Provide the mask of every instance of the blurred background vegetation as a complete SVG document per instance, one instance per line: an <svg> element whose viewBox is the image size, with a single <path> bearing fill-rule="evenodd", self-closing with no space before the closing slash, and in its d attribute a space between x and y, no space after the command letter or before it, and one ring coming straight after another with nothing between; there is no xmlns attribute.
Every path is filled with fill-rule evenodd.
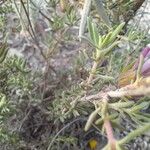
<svg viewBox="0 0 150 150"><path fill-rule="evenodd" d="M0 3L0 94L0 149L5 150L61 150L80 149L91 150L102 149L107 143L107 136L101 131L101 125L97 126L93 123L91 128L85 133L84 128L90 114L96 109L94 103L84 101L80 103L80 99L86 95L91 95L103 91L113 90L119 88L118 80L123 69L130 66L137 58L141 48L149 44L149 26L143 27L139 26L143 21L145 10L150 2L145 0L109 0L103 1L93 0L91 6L90 13L86 16L91 19L84 30L83 36L81 42L78 35L86 0L1 0ZM139 99L138 103L134 101L126 108L118 106L119 112L112 110L109 111L117 116L112 118L112 122L117 139L121 139L143 124L149 124L150 117L148 113L150 108L149 97L145 96ZM107 35L111 35L123 21L125 24L116 35L113 42L120 39L123 41L113 48L109 54L105 54L94 73L95 77L92 81L92 87L86 92L84 83L91 72L91 68L92 64L95 60L95 49L98 45L92 43L92 35L90 29L94 30L93 34L98 36L97 40L101 36L103 41ZM139 149L146 150L150 149L149 137L149 133L133 140L124 145L126 149L134 150ZM138 104L138 108L134 115L128 115L127 111L121 111L120 109L135 108ZM130 97L124 97L126 98L113 100L114 103L125 102ZM111 27L108 27L107 22L110 22ZM142 119L141 111L144 114ZM136 14L140 14L139 18ZM103 5L103 8L98 7Z"/></svg>

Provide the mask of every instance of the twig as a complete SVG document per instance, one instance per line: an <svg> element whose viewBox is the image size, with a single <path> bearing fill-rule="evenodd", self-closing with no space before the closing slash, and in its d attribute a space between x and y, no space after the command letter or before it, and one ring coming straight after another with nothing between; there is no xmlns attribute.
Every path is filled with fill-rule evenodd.
<svg viewBox="0 0 150 150"><path fill-rule="evenodd" d="M87 96L82 97L81 100L82 101L91 101L91 102L95 100L99 100L103 98L101 97L103 97L105 93L100 92L98 93L93 95ZM106 95L107 95L107 94L106 93Z"/></svg>
<svg viewBox="0 0 150 150"><path fill-rule="evenodd" d="M83 37L84 32L87 19L91 6L92 0L85 0L84 5L84 6L82 14L81 21L79 29L79 39L82 35Z"/></svg>
<svg viewBox="0 0 150 150"><path fill-rule="evenodd" d="M27 10L24 4L23 0L20 0L21 4L22 5L25 12L26 16L28 20L29 25L31 29L32 33L34 37L35 42L36 41L36 37L32 24Z"/></svg>
<svg viewBox="0 0 150 150"><path fill-rule="evenodd" d="M99 63L100 62L94 61L94 63L90 73L89 77L87 81L87 85L90 85L95 75L97 67Z"/></svg>
<svg viewBox="0 0 150 150"><path fill-rule="evenodd" d="M109 145L110 143L111 150L115 150L116 148L116 139L114 138L113 131L110 121L107 119L104 120L104 125L103 125L106 131L107 136L108 140Z"/></svg>
<svg viewBox="0 0 150 150"><path fill-rule="evenodd" d="M53 23L53 21L43 13L37 5L31 0L30 2L31 2L33 6L39 10L39 13L51 23Z"/></svg>
<svg viewBox="0 0 150 150"><path fill-rule="evenodd" d="M105 130L107 135L108 143L109 147L111 147L111 150L116 150L116 139L114 137L112 125L111 125L109 116L108 111L108 99L107 98L103 98L102 100L103 102L103 106L101 112L102 110L102 118L104 121L104 122L103 126Z"/></svg>
<svg viewBox="0 0 150 150"><path fill-rule="evenodd" d="M86 120L86 118L78 118L69 123L65 126L54 136L49 145L47 149L48 150L50 150L52 146L52 145L59 134L64 130L74 123L80 120Z"/></svg>
<svg viewBox="0 0 150 150"><path fill-rule="evenodd" d="M144 84L148 83L150 80L150 78L148 78L146 82L142 85L142 83L139 83L139 87L136 83L136 85L134 84L128 85L122 88L118 89L114 91L102 92L100 92L97 94L84 97L81 98L81 101L90 101L92 102L96 100L101 100L105 97L109 98L107 99L110 100L110 98L119 98L127 96L140 96L144 95L146 96L150 96L150 87L148 87L145 85ZM145 82L143 81L141 80L141 82Z"/></svg>
<svg viewBox="0 0 150 150"><path fill-rule="evenodd" d="M29 33L32 39L34 40L34 38L31 32L30 33L30 29L29 31L28 28L24 20L21 15L17 4L15 0L13 0L13 4L14 3L17 14L18 15L20 20L22 23L21 23L23 27L24 25L23 29L25 26L25 28Z"/></svg>
<svg viewBox="0 0 150 150"><path fill-rule="evenodd" d="M139 63L136 75L136 82L138 82L140 80L141 76L141 72L143 65L144 61L144 57L141 53Z"/></svg>

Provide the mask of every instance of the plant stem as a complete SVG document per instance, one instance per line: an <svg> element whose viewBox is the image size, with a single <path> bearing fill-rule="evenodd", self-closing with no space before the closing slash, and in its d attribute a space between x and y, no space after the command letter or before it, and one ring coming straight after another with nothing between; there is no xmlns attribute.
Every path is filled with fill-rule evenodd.
<svg viewBox="0 0 150 150"><path fill-rule="evenodd" d="M108 107L108 103L107 98L103 98L102 102L103 100L103 104L104 102L101 112L102 110L102 117L104 121L104 124L103 125L106 131L108 141L108 145L110 145L111 149L112 150L116 150L116 139L114 137L113 133L113 129L111 125L110 120L108 113L108 109L107 111Z"/></svg>
<svg viewBox="0 0 150 150"><path fill-rule="evenodd" d="M87 19L91 6L92 0L85 0L84 5L83 11L82 14L81 21L79 29L79 38L81 38L81 36L82 36L84 32Z"/></svg>
<svg viewBox="0 0 150 150"><path fill-rule="evenodd" d="M143 95L147 96L145 95L149 96L150 92L150 87L142 86L137 87L139 88L132 86L130 87L128 88L130 89L122 89L121 91L121 89L114 91L107 92L108 96L112 97L113 98L128 96L139 96Z"/></svg>
<svg viewBox="0 0 150 150"><path fill-rule="evenodd" d="M109 145L110 143L111 149L111 150L115 150L116 148L116 139L114 138L113 131L111 124L108 118L107 117L104 121L104 128L105 128L108 140Z"/></svg>
<svg viewBox="0 0 150 150"><path fill-rule="evenodd" d="M84 118L80 117L81 118L78 118L69 123L59 130L57 133L52 139L47 149L47 150L51 150L51 148L54 143L56 139L59 135L60 133L73 124L78 121L82 120L86 120L85 116Z"/></svg>
<svg viewBox="0 0 150 150"><path fill-rule="evenodd" d="M135 83L138 83L139 79L140 81L142 67L143 65L144 58L142 54L141 53L139 63L136 75L136 79Z"/></svg>
<svg viewBox="0 0 150 150"><path fill-rule="evenodd" d="M90 73L89 77L87 81L87 85L90 85L93 79L96 72L97 67L99 63L100 62L94 61L93 66Z"/></svg>
<svg viewBox="0 0 150 150"><path fill-rule="evenodd" d="M97 67L100 62L101 62L101 58L104 57L106 56L104 55L107 55L116 45L120 43L120 41L117 41L112 44L112 45L105 49L101 52L97 51L99 52L96 54L96 59L93 64L93 66L90 73L89 77L87 81L87 82L88 87L91 83L93 79L96 72Z"/></svg>

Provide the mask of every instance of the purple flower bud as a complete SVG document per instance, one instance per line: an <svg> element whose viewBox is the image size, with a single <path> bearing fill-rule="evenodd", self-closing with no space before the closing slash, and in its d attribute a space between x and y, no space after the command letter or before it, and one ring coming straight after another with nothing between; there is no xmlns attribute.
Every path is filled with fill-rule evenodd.
<svg viewBox="0 0 150 150"><path fill-rule="evenodd" d="M143 76L150 76L150 58L148 59L146 59L148 60L144 62L142 69L142 71L141 71Z"/></svg>
<svg viewBox="0 0 150 150"><path fill-rule="evenodd" d="M146 48L143 48L141 53L145 59L146 56L147 57L149 57L150 55L150 47L145 47Z"/></svg>
<svg viewBox="0 0 150 150"><path fill-rule="evenodd" d="M150 76L150 47L146 46L148 47L143 48L140 54L141 55L142 54L144 58L144 61L141 72L144 77ZM138 59L134 66L135 71L138 67L139 61L139 60L140 59Z"/></svg>

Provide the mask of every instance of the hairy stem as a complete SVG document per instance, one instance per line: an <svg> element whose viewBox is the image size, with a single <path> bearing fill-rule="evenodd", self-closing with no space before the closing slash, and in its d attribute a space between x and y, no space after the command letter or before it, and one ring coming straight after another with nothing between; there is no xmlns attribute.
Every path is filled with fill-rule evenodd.
<svg viewBox="0 0 150 150"><path fill-rule="evenodd" d="M88 15L91 7L91 4L92 0L85 0L84 5L83 11L82 14L81 21L79 29L79 38L81 38L84 32L86 24L87 18Z"/></svg>
<svg viewBox="0 0 150 150"><path fill-rule="evenodd" d="M143 65L144 57L141 53L139 63L136 75L136 81L134 82L138 82L140 80L142 67Z"/></svg>
<svg viewBox="0 0 150 150"><path fill-rule="evenodd" d="M104 121L104 127L106 131L107 136L109 145L111 146L111 150L115 150L116 148L116 141L113 134L113 130L110 122L108 118L108 116Z"/></svg>
<svg viewBox="0 0 150 150"><path fill-rule="evenodd" d="M93 66L90 73L89 77L87 81L87 85L90 85L93 79L96 72L97 67L99 63L100 62L94 61Z"/></svg>

